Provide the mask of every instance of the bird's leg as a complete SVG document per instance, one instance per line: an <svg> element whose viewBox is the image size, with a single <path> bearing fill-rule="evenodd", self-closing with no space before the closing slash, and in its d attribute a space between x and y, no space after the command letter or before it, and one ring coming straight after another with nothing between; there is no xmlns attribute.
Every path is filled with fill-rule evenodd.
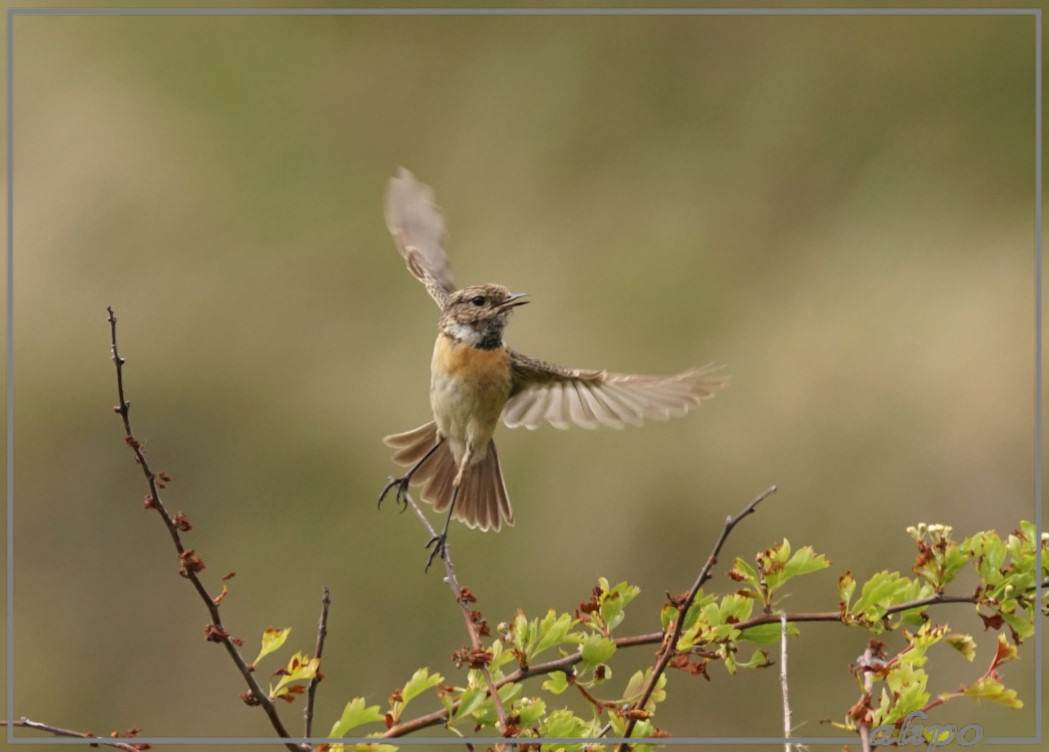
<svg viewBox="0 0 1049 752"><path fill-rule="evenodd" d="M402 512L407 506L407 496L410 480L412 476L421 466L443 443L445 439L442 435L438 440L424 455L416 464L411 467L405 475L397 478L390 477L387 483L384 487L379 497L378 504L380 508L385 497L391 488L397 487L395 498L402 503Z"/></svg>
<svg viewBox="0 0 1049 752"><path fill-rule="evenodd" d="M469 463L473 453L471 444L467 443L466 449L461 460L458 471L453 481L453 493L452 498L441 533L435 536L426 544L426 548L433 546L425 570L427 572L435 557L439 556L444 559L449 526L464 473Z"/></svg>

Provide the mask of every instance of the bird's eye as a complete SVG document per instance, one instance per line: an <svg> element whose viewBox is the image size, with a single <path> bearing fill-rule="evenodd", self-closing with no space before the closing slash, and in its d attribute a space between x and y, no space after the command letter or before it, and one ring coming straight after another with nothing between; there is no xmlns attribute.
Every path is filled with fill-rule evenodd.
<svg viewBox="0 0 1049 752"><path fill-rule="evenodd" d="M475 296L471 301L473 305L478 306L478 307L483 306L485 302L485 298L482 296Z"/></svg>

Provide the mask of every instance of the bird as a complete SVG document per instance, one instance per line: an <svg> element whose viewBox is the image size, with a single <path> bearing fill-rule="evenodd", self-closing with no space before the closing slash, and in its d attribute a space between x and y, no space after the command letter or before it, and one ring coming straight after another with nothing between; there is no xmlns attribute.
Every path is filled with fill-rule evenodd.
<svg viewBox="0 0 1049 752"><path fill-rule="evenodd" d="M730 382L714 364L666 376L630 375L606 371L566 368L518 353L505 344L503 335L512 311L528 302L526 293L513 293L503 285L488 283L456 288L445 249L447 234L443 212L435 204L433 190L403 167L387 183L384 207L385 222L410 273L422 283L441 311L431 365L430 402L434 419L415 429L384 437L385 444L393 449L392 461L409 469L400 477L390 477L379 498L380 506L392 488L404 508L411 483L422 485L422 498L438 512L447 511L442 532L430 538L427 571L437 555L444 559L450 521L453 517L474 529L499 531L503 525L514 525L514 515L504 482L493 436L500 419L510 428L536 429L545 422L557 428L640 425L643 419L665 419L683 415Z"/></svg>

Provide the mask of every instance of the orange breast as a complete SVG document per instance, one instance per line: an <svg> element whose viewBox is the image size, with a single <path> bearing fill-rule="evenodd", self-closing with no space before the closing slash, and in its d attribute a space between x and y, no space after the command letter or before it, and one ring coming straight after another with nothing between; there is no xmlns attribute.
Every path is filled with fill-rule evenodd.
<svg viewBox="0 0 1049 752"><path fill-rule="evenodd" d="M510 358L505 348L481 350L441 334L436 341L432 363L431 388L431 404L439 431L449 440L453 454L458 463L467 444L474 448L473 462L478 462L483 458L511 389Z"/></svg>
<svg viewBox="0 0 1049 752"><path fill-rule="evenodd" d="M438 338L435 348L432 366L435 371L440 371L444 377L467 380L478 385L492 386L505 384L508 391L510 380L510 357L505 347L489 350L482 350L443 335Z"/></svg>

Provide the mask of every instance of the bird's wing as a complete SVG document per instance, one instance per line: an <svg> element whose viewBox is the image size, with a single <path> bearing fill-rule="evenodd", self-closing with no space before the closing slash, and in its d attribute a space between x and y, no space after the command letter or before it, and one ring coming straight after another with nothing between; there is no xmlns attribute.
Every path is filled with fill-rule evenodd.
<svg viewBox="0 0 1049 752"><path fill-rule="evenodd" d="M560 430L575 425L590 429L603 425L620 429L626 422L638 426L645 418L662 420L682 415L728 383L730 377L717 373L720 367L708 366L668 376L629 375L587 370L567 369L511 351L513 384L510 397L502 412L502 418L507 427L537 429L544 420Z"/></svg>
<svg viewBox="0 0 1049 752"><path fill-rule="evenodd" d="M446 254L443 247L447 234L443 214L435 204L433 190L428 186L418 181L410 171L402 167L396 176L389 181L386 192L384 210L386 222L400 253L405 260L410 272L423 283L436 303L443 308L448 296L456 289Z"/></svg>

